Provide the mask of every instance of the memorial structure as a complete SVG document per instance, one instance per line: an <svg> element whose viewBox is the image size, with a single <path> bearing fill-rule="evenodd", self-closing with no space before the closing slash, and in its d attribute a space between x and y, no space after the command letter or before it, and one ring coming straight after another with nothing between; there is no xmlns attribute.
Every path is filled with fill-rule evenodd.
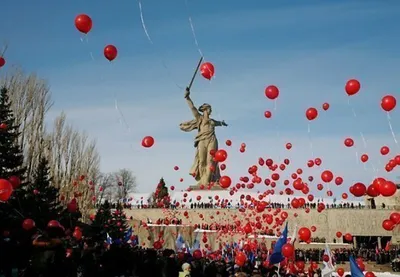
<svg viewBox="0 0 400 277"><path fill-rule="evenodd" d="M215 127L220 126L228 126L224 121L218 121L211 118L212 109L211 105L205 103L197 109L190 97L190 88L188 87L185 92L185 99L193 115L194 119L180 124L180 129L185 132L190 132L197 129L197 134L194 140L194 146L196 150L195 155L194 162L190 171L190 175L194 177L197 182L196 186L190 187L193 189L200 189L201 185L207 186L212 183L212 189L222 189L219 185L220 173L218 163L213 160L212 151L218 150L218 141L215 132Z"/></svg>

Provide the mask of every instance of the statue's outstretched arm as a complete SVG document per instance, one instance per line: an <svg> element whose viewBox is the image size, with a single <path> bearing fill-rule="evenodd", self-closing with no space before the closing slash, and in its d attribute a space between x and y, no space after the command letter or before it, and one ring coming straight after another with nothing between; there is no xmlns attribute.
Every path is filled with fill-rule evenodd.
<svg viewBox="0 0 400 277"><path fill-rule="evenodd" d="M190 109L191 109L192 113L196 119L200 116L200 114L192 101L190 97L190 92L189 88L186 88L185 94L185 98Z"/></svg>
<svg viewBox="0 0 400 277"><path fill-rule="evenodd" d="M213 121L216 127L217 126L227 126L229 125L224 122L226 121L221 121L213 120Z"/></svg>

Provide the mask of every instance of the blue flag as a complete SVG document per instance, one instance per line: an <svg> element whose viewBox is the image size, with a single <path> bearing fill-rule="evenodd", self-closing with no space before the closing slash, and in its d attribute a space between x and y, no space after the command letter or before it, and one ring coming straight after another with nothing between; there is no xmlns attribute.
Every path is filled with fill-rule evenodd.
<svg viewBox="0 0 400 277"><path fill-rule="evenodd" d="M350 267L351 275L353 277L364 277L364 275L363 273L356 262L353 256L350 256L349 259L350 263Z"/></svg>
<svg viewBox="0 0 400 277"><path fill-rule="evenodd" d="M110 245L114 242L113 241L111 237L110 237L108 233L106 235L106 243Z"/></svg>
<svg viewBox="0 0 400 277"><path fill-rule="evenodd" d="M182 235L179 233L175 243L177 251L178 250L181 250L179 249L185 248L185 242Z"/></svg>
<svg viewBox="0 0 400 277"><path fill-rule="evenodd" d="M133 233L133 230L131 226L125 234L124 239L124 241L125 243L129 241Z"/></svg>
<svg viewBox="0 0 400 277"><path fill-rule="evenodd" d="M288 224L287 222L285 228L283 231L281 236L277 241L274 247L273 253L271 255L269 259L270 263L271 264L277 264L283 261L284 259L284 258L282 254L282 249L283 245L287 243L288 229Z"/></svg>

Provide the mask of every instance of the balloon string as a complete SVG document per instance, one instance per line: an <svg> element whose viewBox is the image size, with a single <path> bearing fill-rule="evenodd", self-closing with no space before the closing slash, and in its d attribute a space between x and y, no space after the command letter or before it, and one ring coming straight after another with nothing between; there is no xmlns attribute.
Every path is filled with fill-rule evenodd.
<svg viewBox="0 0 400 277"><path fill-rule="evenodd" d="M355 119L357 119L357 115L354 108L351 104L350 102L350 98L348 98L348 105L350 108ZM367 142L364 135L362 131L360 131L360 135L364 145L364 148L367 148Z"/></svg>
<svg viewBox="0 0 400 277"><path fill-rule="evenodd" d="M86 43L87 47L89 47L89 43L88 36L86 33L85 35L82 36L84 37L80 37L80 39L82 43ZM89 51L89 54L93 62L94 61L95 61L93 54L93 52L91 51Z"/></svg>
<svg viewBox="0 0 400 277"><path fill-rule="evenodd" d="M311 127L309 122L308 125L308 136L310 148L312 156L313 159L314 157L314 153L312 140L311 135Z"/></svg>
<svg viewBox="0 0 400 277"><path fill-rule="evenodd" d="M356 159L356 163L359 164L360 162L359 155L357 149L357 147L355 153Z"/></svg>
<svg viewBox="0 0 400 277"><path fill-rule="evenodd" d="M399 149L399 147L398 142L396 138L396 136L393 129L391 122L391 118L389 112L387 112L387 118L389 126L393 139Z"/></svg>
<svg viewBox="0 0 400 277"><path fill-rule="evenodd" d="M362 139L364 147L365 148L367 148L367 143L365 138L362 132L360 130L360 135Z"/></svg>
<svg viewBox="0 0 400 277"><path fill-rule="evenodd" d="M192 19L189 12L189 7L188 2L189 1L185 0L185 3L187 11L189 15L188 17L189 21L189 22L191 29L195 44L199 53L201 57L205 57L204 56L199 46L195 30L192 20Z"/></svg>
<svg viewBox="0 0 400 277"><path fill-rule="evenodd" d="M119 107L118 102L117 96L115 92L113 93L114 99L114 107L117 112L118 116L118 120L121 126L126 128L128 133L131 134L131 129L128 123L124 114ZM135 151L136 151L131 142L130 143L130 147ZM110 63L110 67L112 70L113 66L113 64L111 61ZM103 79L104 81L104 77L103 75Z"/></svg>
<svg viewBox="0 0 400 277"><path fill-rule="evenodd" d="M144 19L142 7L141 1L139 0L138 0L138 4L139 8L141 21L142 27L144 31L147 38L152 45L153 43L152 39L151 39L146 27L146 25Z"/></svg>
<svg viewBox="0 0 400 277"><path fill-rule="evenodd" d="M143 14L142 4L140 0L138 0L138 4L139 8L141 22L142 28L150 44L154 46L154 44L150 36L146 26ZM163 59L161 59L162 64L166 71L170 79L175 85L177 87L182 90L185 88L183 87L178 84L173 80L171 72Z"/></svg>

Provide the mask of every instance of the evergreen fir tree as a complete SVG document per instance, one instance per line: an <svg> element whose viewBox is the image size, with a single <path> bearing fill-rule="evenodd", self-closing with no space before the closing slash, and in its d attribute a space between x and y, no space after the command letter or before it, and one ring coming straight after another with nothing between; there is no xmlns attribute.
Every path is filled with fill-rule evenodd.
<svg viewBox="0 0 400 277"><path fill-rule="evenodd" d="M92 223L92 229L94 236L95 234L94 239L98 241L102 241L106 240L106 235L109 230L109 224L111 223L112 217L111 207L110 203L106 200L105 202L99 205L94 219Z"/></svg>
<svg viewBox="0 0 400 277"><path fill-rule="evenodd" d="M60 203L59 196L59 190L52 185L49 171L48 160L43 157L40 160L35 173L33 183L27 186L27 190L25 203L26 213L24 215L34 220L38 228L44 228L50 220L60 220L60 213L62 212L63 208Z"/></svg>
<svg viewBox="0 0 400 277"><path fill-rule="evenodd" d="M153 206L162 208L163 207L168 208L170 204L170 199L168 189L165 182L163 178L161 178L157 186L155 193L153 193L152 198L153 198L152 201L151 201Z"/></svg>
<svg viewBox="0 0 400 277"><path fill-rule="evenodd" d="M0 91L0 178L4 179L8 179L12 176L18 177L22 182L18 187L14 187L14 191L13 194L7 203L0 203L0 227L6 228L11 227L6 225L13 224L17 224L22 220L21 216L14 211L17 210L24 215L21 205L25 196L24 184L23 182L25 175L26 169L23 165L24 160L23 153L19 144L18 145L19 131L19 126L15 124L15 119L12 111L7 89L4 86Z"/></svg>
<svg viewBox="0 0 400 277"><path fill-rule="evenodd" d="M107 227L109 236L114 240L123 240L128 229L128 226L125 213L123 211L123 207L121 203L117 203L116 209L112 212L112 217Z"/></svg>

